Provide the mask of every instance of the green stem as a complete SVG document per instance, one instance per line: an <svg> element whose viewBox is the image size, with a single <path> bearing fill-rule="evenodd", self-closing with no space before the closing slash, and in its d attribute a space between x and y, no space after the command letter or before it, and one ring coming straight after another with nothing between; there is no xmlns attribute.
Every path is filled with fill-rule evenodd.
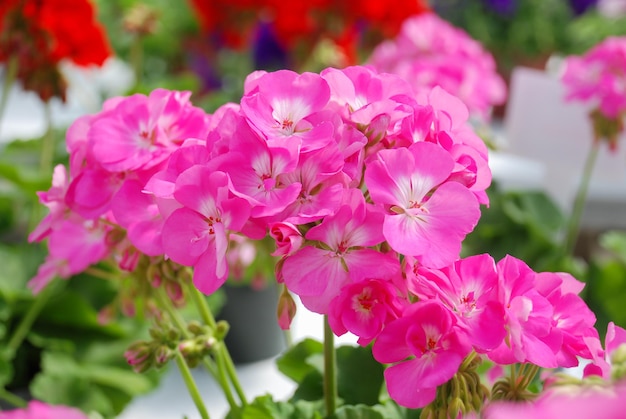
<svg viewBox="0 0 626 419"><path fill-rule="evenodd" d="M142 82L143 70L143 47L142 36L136 35L131 45L130 55L130 59L132 67L134 72L135 78L135 91L140 86Z"/></svg>
<svg viewBox="0 0 626 419"><path fill-rule="evenodd" d="M336 354L334 344L334 335L330 327L327 316L324 316L324 379L323 383L324 393L324 398L326 410L326 416L328 417L334 414L336 407L338 395L337 394L337 382L336 359Z"/></svg>
<svg viewBox="0 0 626 419"><path fill-rule="evenodd" d="M13 333L5 349L8 360L12 360L15 354L31 329L32 326L39 314L51 297L55 292L57 288L56 284L58 281L53 281L46 286L40 293L36 295L34 301ZM67 281L63 281L64 285Z"/></svg>
<svg viewBox="0 0 626 419"><path fill-rule="evenodd" d="M564 256L572 256L580 228L581 221L587 196L589 184L591 179L593 170L598 154L601 142L597 140L593 142L592 147L587 157L585 164L581 181L576 194L573 207L568 226L567 234L564 240L563 251Z"/></svg>
<svg viewBox="0 0 626 419"><path fill-rule="evenodd" d="M222 366L225 368L231 383L237 394L243 406L247 405L247 399L239 380L233 361L226 345L221 345L217 350L217 357L223 361ZM203 294L191 283L188 288L191 295L204 322L214 330L216 329L217 324L210 308ZM226 392L226 387L224 389Z"/></svg>
<svg viewBox="0 0 626 419"><path fill-rule="evenodd" d="M52 170L54 158L54 150L55 146L54 141L54 136L52 122L51 107L49 102L45 102L44 107L44 113L46 126L46 130L42 139L42 143L40 159L40 169L42 174L45 175L49 174Z"/></svg>
<svg viewBox="0 0 626 419"><path fill-rule="evenodd" d="M27 401L16 395L0 387L0 400L3 400L15 407L22 408L26 407L27 405Z"/></svg>
<svg viewBox="0 0 626 419"><path fill-rule="evenodd" d="M233 396L228 379L227 372L228 371L227 362L225 355L228 352L224 349L225 347L224 343L220 341L219 346L215 352L216 359L217 365L218 363L219 380L224 391L225 396L232 410L238 408L238 406L236 401Z"/></svg>
<svg viewBox="0 0 626 419"><path fill-rule="evenodd" d="M190 370L182 354L179 350L175 350L175 356L176 362L179 369L184 380L190 395L202 419L209 419L209 415L207 410L204 404L201 396L199 392Z"/></svg>
<svg viewBox="0 0 626 419"><path fill-rule="evenodd" d="M4 80L2 88L2 93L0 97L0 129L2 125L1 124L5 109L8 102L9 95L16 78L17 74L18 66L18 60L16 56L12 56L6 64L6 70L4 76Z"/></svg>
<svg viewBox="0 0 626 419"><path fill-rule="evenodd" d="M216 322L214 317L208 304L203 294L194 286L190 285L188 288L201 317L206 324L214 330L215 330L216 326Z"/></svg>

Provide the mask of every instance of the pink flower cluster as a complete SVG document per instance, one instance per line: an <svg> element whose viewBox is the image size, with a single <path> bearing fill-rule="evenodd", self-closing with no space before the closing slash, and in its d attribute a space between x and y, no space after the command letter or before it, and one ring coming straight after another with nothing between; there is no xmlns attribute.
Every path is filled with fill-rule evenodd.
<svg viewBox="0 0 626 419"><path fill-rule="evenodd" d="M597 108L608 118L622 118L626 111L626 37L609 37L581 56L571 56L566 58L564 72L561 79L567 90L566 100L576 100L590 103Z"/></svg>
<svg viewBox="0 0 626 419"><path fill-rule="evenodd" d="M31 401L26 408L0 412L0 419L87 419L87 415L75 408L64 406L49 405L39 401Z"/></svg>
<svg viewBox="0 0 626 419"><path fill-rule="evenodd" d="M491 107L504 103L506 96L506 85L497 72L495 62L491 54L461 29L457 28L433 13L426 13L408 18L403 24L397 38L384 41L375 48L368 62L379 71L397 74L409 81L418 92L430 89L435 86L439 86L459 98L466 104L473 116L485 120L489 119Z"/></svg>
<svg viewBox="0 0 626 419"><path fill-rule="evenodd" d="M69 129L70 175L57 167L51 189L40 198L51 211L31 236L32 241L49 237L50 254L31 284L38 291L55 275L67 277L104 258L113 257L123 269L133 270L139 256L165 256L178 264L194 268L193 283L202 293L211 294L225 282L232 270L228 253L234 237L257 241L269 235L276 243L276 277L310 309L327 316L335 334L354 333L363 346L374 341L373 354L380 363L391 364L385 373L390 396L404 406L419 407L432 402L438 386L451 379L472 349L500 364L531 362L543 367L575 366L579 357L602 359L603 352L593 325L596 319L578 295L583 285L567 274L535 273L521 261L509 256L496 263L488 254L459 259L462 241L480 219L480 204L489 204L485 191L491 180L485 145L469 126L467 106L438 86L419 96L402 77L359 66L299 74L288 70L250 74L240 104L228 103L209 116L189 103L189 94L157 90L148 96L137 95L109 100L101 113L80 119ZM288 317L293 314L293 304L283 304Z"/></svg>

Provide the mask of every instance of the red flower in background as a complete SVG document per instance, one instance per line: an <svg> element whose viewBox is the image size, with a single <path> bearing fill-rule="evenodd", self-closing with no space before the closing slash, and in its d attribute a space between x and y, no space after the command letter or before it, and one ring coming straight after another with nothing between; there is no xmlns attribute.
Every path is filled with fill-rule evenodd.
<svg viewBox="0 0 626 419"><path fill-rule="evenodd" d="M326 38L331 40L342 50L348 61L347 65L357 63L357 46L373 45L382 39L396 35L402 23L407 17L430 10L425 0L401 0L391 1L369 0L348 0L339 2L331 0L270 0L189 0L197 15L203 31L210 34L224 46L237 48L248 47L253 29L259 22L270 22L277 39L286 51L291 52L309 53L320 39Z"/></svg>
<svg viewBox="0 0 626 419"><path fill-rule="evenodd" d="M95 19L95 8L89 0L3 0L0 9L0 62L7 62L13 59L17 59L17 77L26 89L36 91L44 102L55 96L65 99L65 82L58 69L58 63L65 58L80 66L101 65L112 53L104 30Z"/></svg>

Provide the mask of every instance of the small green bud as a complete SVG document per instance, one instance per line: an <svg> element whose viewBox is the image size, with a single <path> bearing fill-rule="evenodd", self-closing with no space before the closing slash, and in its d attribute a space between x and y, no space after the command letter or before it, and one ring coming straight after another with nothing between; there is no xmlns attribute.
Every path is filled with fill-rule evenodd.
<svg viewBox="0 0 626 419"><path fill-rule="evenodd" d="M222 320L221 320L217 322L216 329L214 335L216 339L222 341L225 337L229 330L230 326L226 321Z"/></svg>

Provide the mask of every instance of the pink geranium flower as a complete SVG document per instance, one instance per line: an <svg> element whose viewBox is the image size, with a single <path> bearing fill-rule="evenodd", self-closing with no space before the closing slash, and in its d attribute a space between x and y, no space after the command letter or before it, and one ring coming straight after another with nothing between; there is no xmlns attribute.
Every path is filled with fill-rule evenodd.
<svg viewBox="0 0 626 419"><path fill-rule="evenodd" d="M282 275L285 285L293 292L300 296L305 306L314 312L327 313L330 301L339 294L342 287L351 282L357 282L370 276L374 271L382 278L399 273L399 263L396 257L381 253L371 247L384 241L381 228L383 216L366 204L359 192L360 199L342 206L335 214L325 217L320 224L310 229L304 237L314 245L305 246L284 260L282 267Z"/></svg>
<svg viewBox="0 0 626 419"><path fill-rule="evenodd" d="M521 260L508 255L497 263L497 269L499 278L498 289L499 300L505 309L505 326L508 332L504 342L498 347L487 354L490 359L500 364L507 364L529 362L544 368L554 368L558 366L557 353L561 348L562 342L562 335L557 329L553 327L554 307L535 287L537 274Z"/></svg>
<svg viewBox="0 0 626 419"><path fill-rule="evenodd" d="M289 70L281 70L271 73L257 72L246 81L244 95L241 101L241 108L245 116L255 128L267 137L270 147L276 143L280 144L287 140L296 141L304 152L323 147L332 140L332 125L327 123L313 124L308 120L312 115L323 110L329 100L330 92L328 85L318 74L310 73L299 74Z"/></svg>
<svg viewBox="0 0 626 419"><path fill-rule="evenodd" d="M506 89L504 81L498 74L494 60L490 53L461 29L457 28L433 13L426 13L406 19L397 37L383 42L373 52L367 63L379 71L395 74L408 81L416 93L428 91L434 87L439 86L462 100L474 115L483 120L489 120L491 107L503 103L506 97Z"/></svg>
<svg viewBox="0 0 626 419"><path fill-rule="evenodd" d="M366 279L355 283L350 283L342 288L340 294L331 301L328 319L333 332L338 336L350 332L359 337L358 343L363 346L368 345L382 331L386 324L400 317L403 309L406 304L406 300L401 299L397 290L390 281L382 279Z"/></svg>
<svg viewBox="0 0 626 419"><path fill-rule="evenodd" d="M69 219L60 223L49 235L48 248L48 254L45 261L39 268L37 273L28 283L29 287L36 293L40 292L45 286L57 276L66 279L75 274L82 272L90 266L107 257L112 250L107 242L107 234L111 229L108 224L97 222L74 219Z"/></svg>
<svg viewBox="0 0 626 419"><path fill-rule="evenodd" d="M626 74L624 70L626 66L626 37L609 37L599 43L582 56L571 56L566 58L562 80L567 90L566 99L587 102L596 107L608 118L622 118L626 109Z"/></svg>
<svg viewBox="0 0 626 419"><path fill-rule="evenodd" d="M121 172L131 170L147 170L162 163L187 138L192 137L203 138L207 135L208 117L201 109L192 106L189 101L191 92L179 92L156 89L148 96L136 94L120 100L115 100L114 105L94 119L88 132L89 146L94 157L102 167L111 172Z"/></svg>
<svg viewBox="0 0 626 419"><path fill-rule="evenodd" d="M70 216L70 210L65 202L65 197L69 184L68 175L64 165L58 165L54 168L51 188L46 192L38 192L37 194L41 203L48 208L49 212L40 222L33 232L31 232L28 238L29 242L40 241L49 235L65 218Z"/></svg>
<svg viewBox="0 0 626 419"><path fill-rule="evenodd" d="M560 349L557 354L557 362L560 367L576 367L579 363L578 358L592 359L591 354L586 343L593 339L599 341L598 333L594 326L596 319L594 314L579 295L585 285L567 273L559 273L543 272L536 275L535 288L554 306L553 327L561 333L563 341Z"/></svg>
<svg viewBox="0 0 626 419"><path fill-rule="evenodd" d="M410 262L407 266L410 291L422 299L437 299L450 309L457 317L459 327L466 331L472 344L477 351L483 353L495 348L501 344L506 334L504 323L504 308L498 298L498 276L495 263L492 257L486 254L482 254L458 260L448 267L438 270L422 268L412 268Z"/></svg>
<svg viewBox="0 0 626 419"><path fill-rule="evenodd" d="M165 253L174 261L183 265L194 267L193 284L204 294L211 294L221 286L227 278L229 269L226 260L226 253L228 245L228 235L230 231L241 231L250 214L250 207L246 200L233 196L228 189L229 180L225 173L212 170L203 166L193 166L181 174L177 179L174 197L183 207L176 210L167 218L163 227L163 242Z"/></svg>
<svg viewBox="0 0 626 419"><path fill-rule="evenodd" d="M0 419L88 419L87 415L78 409L72 407L59 405L52 405L36 400L34 400L29 402L26 408L0 412Z"/></svg>
<svg viewBox="0 0 626 419"><path fill-rule="evenodd" d="M374 202L384 208L386 212L383 227L383 233L390 246L399 253L416 257L427 267L443 267L457 259L461 248L461 241L475 226L480 216L479 204L475 197L467 188L456 182L445 182L454 167L454 161L446 151L431 143L419 142L410 147L379 151L375 158L366 165L365 181Z"/></svg>
<svg viewBox="0 0 626 419"><path fill-rule="evenodd" d="M372 349L373 356L379 362L392 365L386 368L384 374L389 396L399 404L409 408L424 407L435 399L438 386L448 381L454 376L465 357L470 352L471 347L464 334L455 325L456 319L449 310L435 300L415 303L408 307L400 318L389 323L377 338Z"/></svg>

